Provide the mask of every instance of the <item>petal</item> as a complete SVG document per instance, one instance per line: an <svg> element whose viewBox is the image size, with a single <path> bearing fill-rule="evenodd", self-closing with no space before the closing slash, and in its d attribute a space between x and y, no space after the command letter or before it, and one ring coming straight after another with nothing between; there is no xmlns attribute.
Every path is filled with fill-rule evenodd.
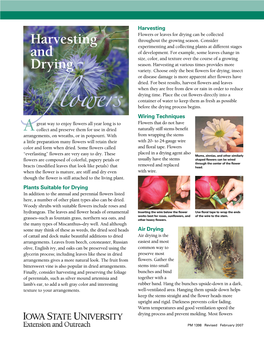
<svg viewBox="0 0 264 341"><path fill-rule="evenodd" d="M218 183L218 178L214 176L210 176L209 179L209 183L210 181L211 187L212 187L214 191L218 191L220 189L220 185Z"/></svg>
<svg viewBox="0 0 264 341"><path fill-rule="evenodd" d="M168 191L168 185L166 179L160 176L150 176L145 178L143 182L142 187L139 188L139 197L143 202L151 204L158 204L164 197Z"/></svg>
<svg viewBox="0 0 264 341"><path fill-rule="evenodd" d="M213 124L209 121L208 120L207 125L210 129L211 127L211 130L215 132L216 130L215 124Z"/></svg>
<svg viewBox="0 0 264 341"><path fill-rule="evenodd" d="M234 131L236 130L236 126L234 124L230 123L225 129L225 132Z"/></svg>
<svg viewBox="0 0 264 341"><path fill-rule="evenodd" d="M213 139L216 139L220 138L214 135L212 136L207 135L203 135L202 138L203 141L207 141L208 140L209 141Z"/></svg>
<svg viewBox="0 0 264 341"><path fill-rule="evenodd" d="M224 136L231 137L233 137L234 131L236 130L232 129L228 131L226 131Z"/></svg>
<svg viewBox="0 0 264 341"><path fill-rule="evenodd" d="M221 130L225 131L226 128L230 122L229 120L224 120L222 117L219 122L220 128Z"/></svg>
<svg viewBox="0 0 264 341"><path fill-rule="evenodd" d="M207 179L206 178L208 177L203 177L197 180L196 179L195 186L195 193L199 196L203 198L206 198L210 196L210 185Z"/></svg>
<svg viewBox="0 0 264 341"><path fill-rule="evenodd" d="M230 137L226 136L223 136L222 139L227 142L230 141Z"/></svg>
<svg viewBox="0 0 264 341"><path fill-rule="evenodd" d="M220 152L220 146L218 142L217 142L214 147L215 147L216 151L219 152Z"/></svg>
<svg viewBox="0 0 264 341"><path fill-rule="evenodd" d="M232 146L236 147L236 142L235 144L234 140L230 139L228 142L229 145Z"/></svg>
<svg viewBox="0 0 264 341"><path fill-rule="evenodd" d="M238 138L240 137L240 133L236 130L233 134L232 138L233 137Z"/></svg>
<svg viewBox="0 0 264 341"><path fill-rule="evenodd" d="M206 129L201 130L201 133L205 135L208 135L215 136L215 131L208 127L204 128Z"/></svg>
<svg viewBox="0 0 264 341"><path fill-rule="evenodd" d="M204 144L204 146L212 145L216 143L218 143L219 137L215 137L211 139L206 141Z"/></svg>
<svg viewBox="0 0 264 341"><path fill-rule="evenodd" d="M213 120L213 124L216 126L220 124L220 121L219 120L214 118Z"/></svg>
<svg viewBox="0 0 264 341"><path fill-rule="evenodd" d="M227 144L225 140L221 138L219 140L219 146L222 151L226 151L227 149Z"/></svg>

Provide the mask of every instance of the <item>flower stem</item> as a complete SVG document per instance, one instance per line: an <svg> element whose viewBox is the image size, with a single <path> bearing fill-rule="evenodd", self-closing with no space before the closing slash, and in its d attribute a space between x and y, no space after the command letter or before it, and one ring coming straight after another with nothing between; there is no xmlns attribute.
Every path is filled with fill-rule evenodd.
<svg viewBox="0 0 264 341"><path fill-rule="evenodd" d="M174 208L178 209L178 207L173 203L169 197L165 197L164 200L165 201L171 204Z"/></svg>
<svg viewBox="0 0 264 341"><path fill-rule="evenodd" d="M129 29L125 29L127 30L117 31L113 32L108 35L109 39L112 35L119 33L121 33L129 31Z"/></svg>
<svg viewBox="0 0 264 341"><path fill-rule="evenodd" d="M178 209L178 207L171 201L168 202L175 208Z"/></svg>
<svg viewBox="0 0 264 341"><path fill-rule="evenodd" d="M129 40L129 38L110 38L111 41L116 40Z"/></svg>

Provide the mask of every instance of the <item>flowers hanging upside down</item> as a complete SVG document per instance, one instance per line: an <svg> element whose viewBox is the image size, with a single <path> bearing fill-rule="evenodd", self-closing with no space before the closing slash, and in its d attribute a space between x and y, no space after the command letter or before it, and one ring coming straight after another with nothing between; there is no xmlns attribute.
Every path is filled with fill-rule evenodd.
<svg viewBox="0 0 264 341"><path fill-rule="evenodd" d="M55 75L55 82L58 88L63 84L64 90L68 90L72 96L79 96L80 100L84 99L87 95L96 95L99 88L103 81L101 77L105 71L96 61L96 57L91 58L91 55L85 55L81 58L78 54L71 57L70 60L61 60L67 65L72 65L70 70L62 68L57 71Z"/></svg>
<svg viewBox="0 0 264 341"><path fill-rule="evenodd" d="M58 109L55 105L55 107L51 107L50 105L49 94L47 94L47 93L43 95L38 93L39 92L33 89L31 89L26 91L26 94L24 98L24 115L41 115L45 113L51 115L57 115L58 113Z"/></svg>
<svg viewBox="0 0 264 341"><path fill-rule="evenodd" d="M234 268L233 264L237 263L238 262L243 260L242 256L236 252L233 241L233 233L226 231L224 231L224 236L223 238L217 246L219 253L225 257L226 257L226 261L224 262L222 270L223 270L224 274L224 276L229 278L231 279L235 277L236 275L237 270Z"/></svg>
<svg viewBox="0 0 264 341"><path fill-rule="evenodd" d="M203 134L202 138L205 147L214 145L215 150L219 152L227 152L227 143L231 146L236 146L235 141L234 143L233 138L239 138L240 136L239 132L236 130L236 126L229 121L231 120L224 120L222 117L220 120L216 119L213 119L213 122L207 121L207 127L201 130L202 135Z"/></svg>
<svg viewBox="0 0 264 341"><path fill-rule="evenodd" d="M152 204L151 208L154 207L161 205L164 201L169 202L172 206L177 208L173 202L171 200L170 193L170 189L168 184L165 178L161 176L149 176L144 179L144 180L141 187L139 188L139 192L138 196L140 200L146 203L151 204Z"/></svg>

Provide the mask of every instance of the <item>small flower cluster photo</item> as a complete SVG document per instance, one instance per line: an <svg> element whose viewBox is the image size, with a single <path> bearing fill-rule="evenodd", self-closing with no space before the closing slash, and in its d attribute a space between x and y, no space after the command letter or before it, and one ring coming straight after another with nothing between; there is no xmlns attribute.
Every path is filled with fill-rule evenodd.
<svg viewBox="0 0 264 341"><path fill-rule="evenodd" d="M25 26L24 31L24 115L128 115L129 111L129 30L128 26Z"/></svg>

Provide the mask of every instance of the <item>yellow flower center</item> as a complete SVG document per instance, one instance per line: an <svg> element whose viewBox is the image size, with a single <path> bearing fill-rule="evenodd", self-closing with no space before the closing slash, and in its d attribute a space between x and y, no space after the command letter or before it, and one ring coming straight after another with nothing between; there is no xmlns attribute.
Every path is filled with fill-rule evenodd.
<svg viewBox="0 0 264 341"><path fill-rule="evenodd" d="M223 132L225 131L219 130L215 132L215 136L218 137L223 137L225 133Z"/></svg>

